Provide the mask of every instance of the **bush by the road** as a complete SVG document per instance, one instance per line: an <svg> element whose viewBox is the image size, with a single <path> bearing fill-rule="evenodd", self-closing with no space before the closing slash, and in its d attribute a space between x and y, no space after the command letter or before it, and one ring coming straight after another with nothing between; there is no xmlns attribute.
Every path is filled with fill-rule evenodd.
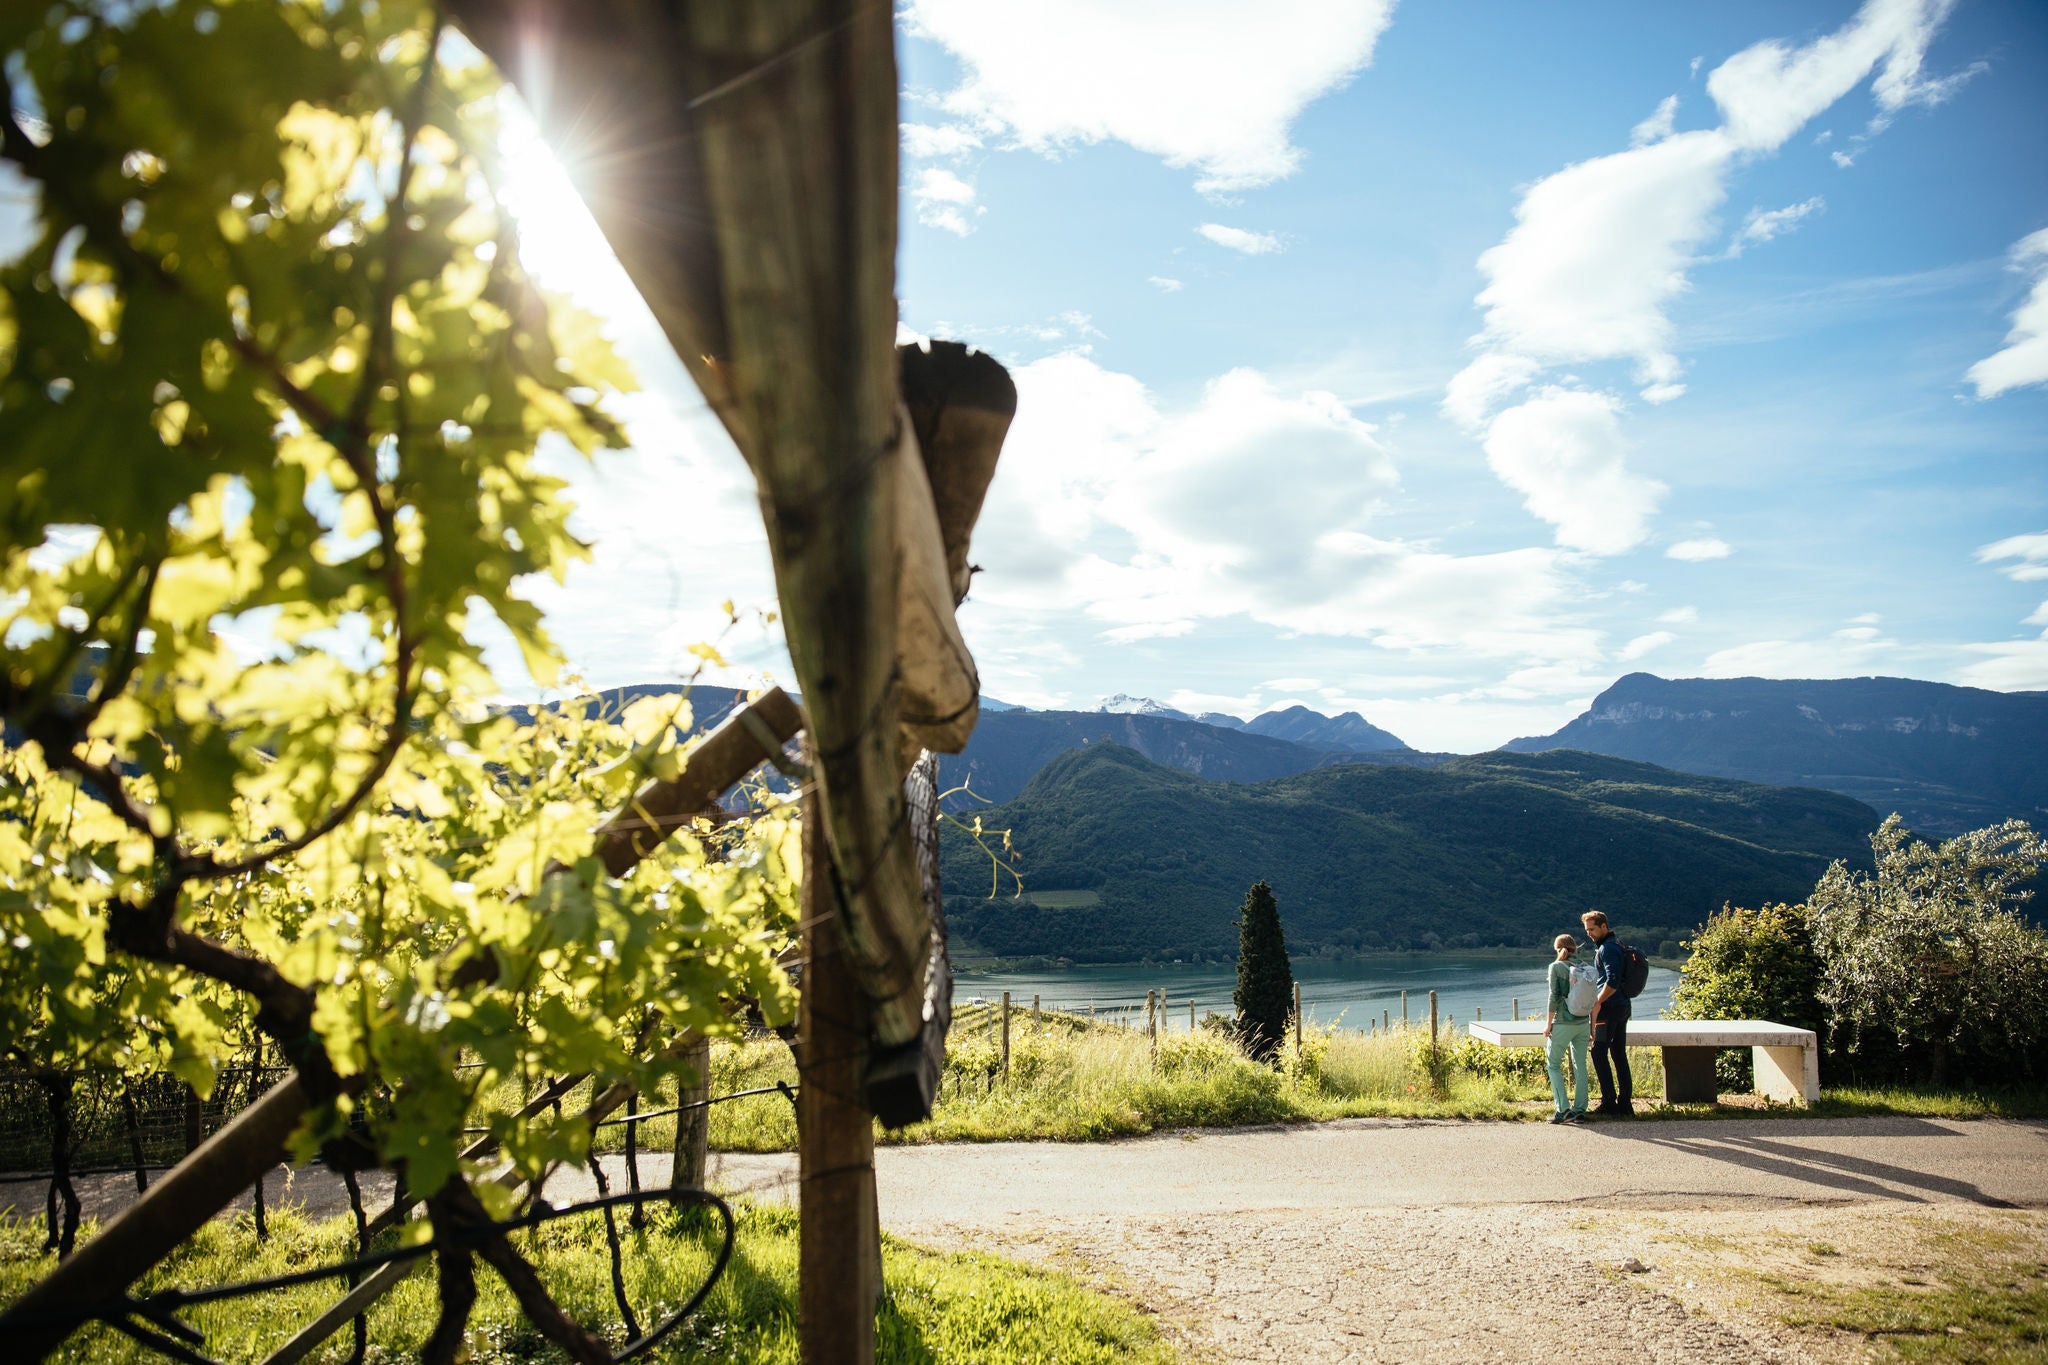
<svg viewBox="0 0 2048 1365"><path fill-rule="evenodd" d="M2038 1084L2048 1075L2048 934L2024 915L2033 880L2048 861L2048 843L2023 822L2013 821L1935 844L1913 838L1895 815L1872 838L1874 875L1835 862L1802 905L1768 905L1756 911L1726 907L1696 933L1669 1012L1673 1018L1765 1018L1821 1032L1829 1069L1862 1083L1903 1081L1937 1086ZM1724 1085L1747 1083L1748 1053L1728 1056Z"/></svg>

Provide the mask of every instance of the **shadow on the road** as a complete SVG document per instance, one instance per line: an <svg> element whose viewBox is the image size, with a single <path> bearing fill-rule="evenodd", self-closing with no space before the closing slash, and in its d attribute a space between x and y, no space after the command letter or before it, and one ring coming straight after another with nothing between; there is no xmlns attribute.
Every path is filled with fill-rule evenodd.
<svg viewBox="0 0 2048 1365"><path fill-rule="evenodd" d="M1892 1200L1929 1203L1932 1196L1997 1208L2018 1207L1968 1182L1879 1160L1801 1146L1791 1141L1749 1135L1671 1136L1659 1131L1662 1125L1640 1126L1624 1122L1599 1124L1591 1130L1606 1137L1658 1146L1809 1184ZM1887 1131L1886 1136L1954 1137L1953 1130L1922 1121L1907 1120L1910 1132Z"/></svg>

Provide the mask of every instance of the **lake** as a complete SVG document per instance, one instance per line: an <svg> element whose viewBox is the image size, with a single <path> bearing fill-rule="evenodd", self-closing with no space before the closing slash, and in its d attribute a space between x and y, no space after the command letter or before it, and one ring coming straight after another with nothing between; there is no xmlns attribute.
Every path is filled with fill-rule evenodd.
<svg viewBox="0 0 2048 1365"><path fill-rule="evenodd" d="M1342 960L1296 959L1292 967L1302 992L1304 1015L1311 1021L1364 1031L1368 1020L1401 1019L1401 992L1408 991L1411 1022L1427 1021L1429 990L1438 991L1440 1013L1468 1024L1480 1009L1488 1019L1508 1019L1517 998L1524 1014L1540 1014L1545 998L1546 955L1533 950L1525 961L1500 956L1450 953L1393 955ZM1145 966L1089 966L1029 971L958 971L953 996L959 1005L978 997L997 1002L1005 989L1011 993L1013 1008L1029 1008L1033 995L1040 996L1045 1007L1086 1011L1092 1003L1098 1013L1135 1009L1140 1023L1147 990L1165 990L1169 1025L1183 1031L1188 1027L1188 1002L1193 999L1197 1014L1231 1014L1235 965L1186 964ZM1668 1002L1679 975L1670 969L1653 967L1643 994L1634 1001L1636 1017L1656 1017Z"/></svg>

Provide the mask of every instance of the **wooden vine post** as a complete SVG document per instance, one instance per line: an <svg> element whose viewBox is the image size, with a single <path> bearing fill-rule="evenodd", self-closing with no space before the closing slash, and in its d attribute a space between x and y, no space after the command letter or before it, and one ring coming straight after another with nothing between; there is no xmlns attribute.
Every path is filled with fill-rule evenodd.
<svg viewBox="0 0 2048 1365"><path fill-rule="evenodd" d="M617 255L755 475L809 741L799 1148L803 1194L800 1318L806 1362L871 1360L874 1292L871 1121L897 1126L928 1115L942 1069L952 987L937 887L934 783L916 777L922 754L963 749L978 716L979 680L953 614L969 585L968 542L1017 399L1007 375L992 360L947 343L897 354L895 286L898 128L893 6L862 0L725 0L691 5L605 0L568 8L550 0L449 0L469 38L534 99L543 128L573 155L573 129L608 129L602 175L584 184L586 200Z"/></svg>

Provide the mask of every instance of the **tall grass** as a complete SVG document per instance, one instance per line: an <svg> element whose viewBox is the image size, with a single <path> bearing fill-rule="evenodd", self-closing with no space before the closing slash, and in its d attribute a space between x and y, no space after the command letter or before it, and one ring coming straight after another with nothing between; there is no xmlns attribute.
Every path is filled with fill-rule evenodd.
<svg viewBox="0 0 2048 1365"><path fill-rule="evenodd" d="M1373 1036L1308 1025L1298 1050L1290 1037L1277 1067L1249 1060L1222 1031L1205 1029L1150 1038L1145 1031L1076 1016L1012 1014L1009 1065L1005 1073L998 1031L984 1010L956 1021L939 1098L931 1120L882 1138L886 1142L1103 1139L1177 1127L1235 1126L1365 1116L1524 1119L1545 1117L1551 1108L1540 1050L1509 1052L1443 1032L1434 1066L1430 1064L1427 1027ZM713 1106L710 1135L714 1150L787 1151L796 1141L791 1106L778 1095ZM714 1095L797 1080L789 1049L777 1039L715 1044L712 1063ZM1631 1051L1638 1093L1649 1097L1661 1090L1661 1061L1655 1049Z"/></svg>

